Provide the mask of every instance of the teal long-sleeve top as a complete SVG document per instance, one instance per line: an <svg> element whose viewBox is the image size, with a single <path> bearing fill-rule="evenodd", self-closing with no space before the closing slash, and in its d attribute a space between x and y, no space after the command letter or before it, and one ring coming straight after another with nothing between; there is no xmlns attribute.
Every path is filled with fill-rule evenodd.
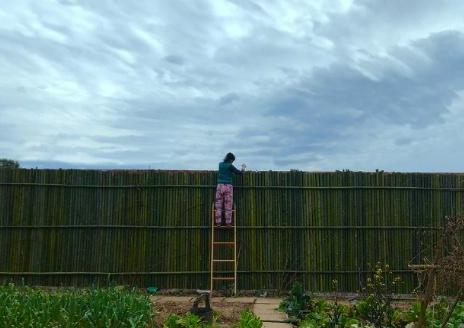
<svg viewBox="0 0 464 328"><path fill-rule="evenodd" d="M234 173L237 174L243 174L243 172L237 169L232 163L226 162L220 162L219 165L218 178L217 183L220 184L232 184L232 176Z"/></svg>

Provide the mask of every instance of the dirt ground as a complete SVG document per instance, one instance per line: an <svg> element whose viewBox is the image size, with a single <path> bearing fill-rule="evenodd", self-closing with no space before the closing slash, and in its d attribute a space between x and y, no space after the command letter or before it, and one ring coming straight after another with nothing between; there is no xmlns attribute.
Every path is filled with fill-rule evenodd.
<svg viewBox="0 0 464 328"><path fill-rule="evenodd" d="M252 304L240 302L240 303L217 301L213 301L211 306L217 319L216 323L223 327L231 327L238 322L242 311L252 308ZM157 312L156 319L158 325L162 326L162 324L170 314L185 315L191 309L194 297L190 300L183 300L157 299L153 299L154 306Z"/></svg>

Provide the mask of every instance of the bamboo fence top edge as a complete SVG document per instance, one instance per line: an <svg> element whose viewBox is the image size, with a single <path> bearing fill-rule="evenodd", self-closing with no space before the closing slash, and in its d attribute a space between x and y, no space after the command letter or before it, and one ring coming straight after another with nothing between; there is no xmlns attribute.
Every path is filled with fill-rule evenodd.
<svg viewBox="0 0 464 328"><path fill-rule="evenodd" d="M135 169L125 168L103 169L70 168L60 168L56 169L50 168L18 168L0 167L0 170L19 171L48 171L46 172L54 171L58 172L75 171L96 172L107 173L115 172L140 173L156 172L169 173L217 173L217 169L157 169L145 168ZM291 169L289 170L248 170L245 172L254 173L277 173L320 174L381 174L390 175L394 174L403 175L407 175L411 174L418 175L464 175L464 172L447 172L433 171L429 172L407 171L387 171L383 170L367 171L345 170L345 169L329 171L308 171L296 169Z"/></svg>

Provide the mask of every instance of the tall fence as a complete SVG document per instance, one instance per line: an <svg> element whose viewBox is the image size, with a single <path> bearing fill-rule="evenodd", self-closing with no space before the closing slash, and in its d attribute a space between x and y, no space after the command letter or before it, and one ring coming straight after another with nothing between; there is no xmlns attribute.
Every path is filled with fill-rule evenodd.
<svg viewBox="0 0 464 328"><path fill-rule="evenodd" d="M209 269L209 232L211 221L211 205L214 198L216 173L208 171L119 171L2 169L0 175L0 280L24 279L27 283L45 285L85 285L110 282L135 284L141 286L154 285L164 288L207 288ZM370 265L380 261L388 264L405 282L403 289L409 292L415 285L415 276L407 269L409 263L420 263L430 251L428 247L437 236L443 217L463 213L463 174L424 174L341 172L320 173L295 171L285 172L264 172L248 172L235 182L234 201L237 207L239 252L238 289L285 289L292 280L302 280L311 290L329 291L333 279L338 280L341 291L357 291ZM218 269L225 274L233 268L224 265Z"/></svg>

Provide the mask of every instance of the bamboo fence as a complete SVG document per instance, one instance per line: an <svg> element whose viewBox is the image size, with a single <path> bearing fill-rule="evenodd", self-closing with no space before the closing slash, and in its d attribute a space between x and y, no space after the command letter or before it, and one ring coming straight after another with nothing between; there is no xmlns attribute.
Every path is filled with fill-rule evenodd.
<svg viewBox="0 0 464 328"><path fill-rule="evenodd" d="M29 284L52 285L79 285L119 283L167 288L208 288L210 210L215 191L216 171L125 171L0 169L0 281L23 279ZM404 280L403 291L411 291L416 285L414 274L408 270L407 265L420 263L427 254L427 246L436 238L444 216L463 214L464 174L372 173L343 171L318 173L294 171L286 172L249 172L235 181L235 202L237 206L239 263L238 270L238 289L287 289L291 281L300 280L313 291L330 291L333 278L337 280L341 291L357 291L370 266L379 261L389 264ZM232 268L225 263L219 270L229 272ZM224 259L231 257L223 252Z"/></svg>

